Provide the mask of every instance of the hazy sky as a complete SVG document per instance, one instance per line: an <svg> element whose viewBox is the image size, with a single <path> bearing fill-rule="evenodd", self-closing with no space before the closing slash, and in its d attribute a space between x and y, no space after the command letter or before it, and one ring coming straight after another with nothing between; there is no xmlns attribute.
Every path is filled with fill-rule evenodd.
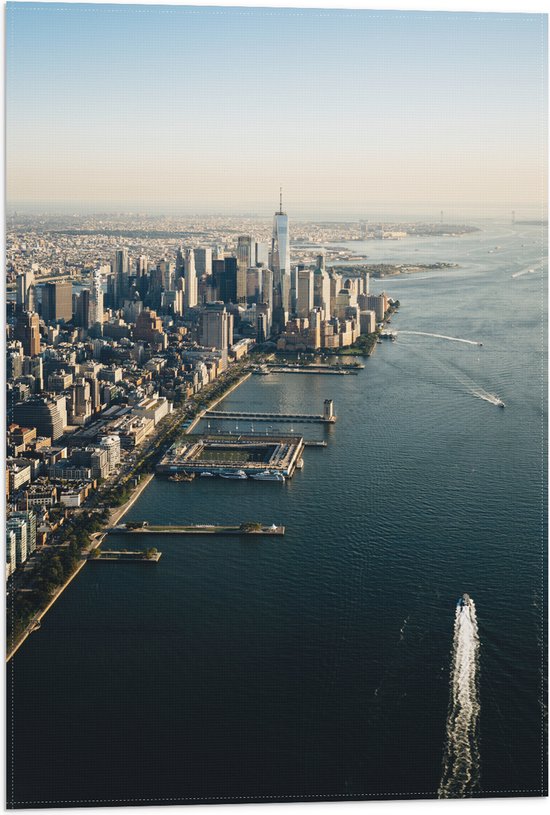
<svg viewBox="0 0 550 815"><path fill-rule="evenodd" d="M7 195L9 208L174 212L272 213L277 205L279 184L285 188L285 209L295 217L380 216L411 217L476 215L537 214L545 197L546 16L538 14L509 14L178 7L170 6L50 5L8 3L6 24L7 74Z"/></svg>

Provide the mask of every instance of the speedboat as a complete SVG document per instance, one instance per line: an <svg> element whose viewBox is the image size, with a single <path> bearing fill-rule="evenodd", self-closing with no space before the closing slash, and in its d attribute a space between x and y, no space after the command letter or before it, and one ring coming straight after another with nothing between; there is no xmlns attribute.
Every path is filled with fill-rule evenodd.
<svg viewBox="0 0 550 815"><path fill-rule="evenodd" d="M465 593L458 599L457 604L457 608L464 609L462 608L469 607L471 603L471 599L467 593Z"/></svg>
<svg viewBox="0 0 550 815"><path fill-rule="evenodd" d="M505 408L506 405L505 404L502 400L499 399L496 403L496 405L500 408Z"/></svg>

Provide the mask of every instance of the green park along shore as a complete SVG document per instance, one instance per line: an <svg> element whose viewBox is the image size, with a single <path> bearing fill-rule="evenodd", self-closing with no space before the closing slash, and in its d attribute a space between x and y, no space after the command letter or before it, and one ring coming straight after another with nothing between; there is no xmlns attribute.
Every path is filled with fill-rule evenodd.
<svg viewBox="0 0 550 815"><path fill-rule="evenodd" d="M251 375L245 368L248 364L238 363L159 423L159 432L145 450L123 482L105 491L97 490L80 513L58 519L59 525L55 532L56 543L47 545L36 551L33 571L26 570L23 586L15 585L9 593L6 606L7 615L6 658L8 663L28 636L40 626L40 622L47 612L88 561L88 554L101 544L109 529L117 524L143 492L154 476L154 465L161 449L171 443L180 435L191 432L209 408L214 407ZM101 502L103 507L96 507Z"/></svg>

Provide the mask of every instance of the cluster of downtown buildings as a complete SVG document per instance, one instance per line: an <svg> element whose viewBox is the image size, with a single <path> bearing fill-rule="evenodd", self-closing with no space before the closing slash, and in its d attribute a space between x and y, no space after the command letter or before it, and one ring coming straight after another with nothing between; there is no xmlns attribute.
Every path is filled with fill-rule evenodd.
<svg viewBox="0 0 550 815"><path fill-rule="evenodd" d="M271 246L248 235L238 235L234 252L226 252L223 245L178 249L175 256L152 260L143 254L131 258L126 248L116 250L110 263L98 266L90 275L87 285L76 286L65 278L37 285L31 268L16 274L15 300L8 301L7 380L7 573L9 578L54 531L50 518L51 508L79 508L103 480L115 478L126 456L131 456L155 431L156 426L172 412L174 403L183 404L257 345L284 350L334 349L351 345L359 335L372 333L388 308L386 295L370 296L368 274L348 279L326 268L324 254L318 254L315 266L291 265L289 221L281 206L274 216Z"/></svg>

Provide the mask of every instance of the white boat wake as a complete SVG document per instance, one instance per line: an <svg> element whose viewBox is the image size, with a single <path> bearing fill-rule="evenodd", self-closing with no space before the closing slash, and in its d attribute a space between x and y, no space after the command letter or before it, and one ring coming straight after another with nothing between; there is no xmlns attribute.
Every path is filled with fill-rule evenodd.
<svg viewBox="0 0 550 815"><path fill-rule="evenodd" d="M432 368L438 367L444 374L446 379L450 377L460 384L471 395L488 403L499 407L504 408L505 404L500 396L488 391L465 374L465 372L459 369L448 361L444 365L434 354L430 354L429 363ZM424 360L425 355L412 350L410 352ZM415 333L413 332L401 332L404 333ZM449 386L448 380L445 384Z"/></svg>
<svg viewBox="0 0 550 815"><path fill-rule="evenodd" d="M480 342L471 340L433 333L414 331L404 330L400 330L396 333L399 335L403 334L423 336L438 338L456 342L458 342L476 346L483 346Z"/></svg>
<svg viewBox="0 0 550 815"><path fill-rule="evenodd" d="M528 274L532 274L537 272L540 268L541 267L537 268L529 268L521 270L511 275L512 279L520 278L521 277Z"/></svg>
<svg viewBox="0 0 550 815"><path fill-rule="evenodd" d="M479 639L475 603L466 593L459 601L456 608L450 686L450 701L446 729L446 740L442 775L438 792L438 798L456 798L467 797L473 793L479 781L479 771L480 767L478 741L478 723L480 710L478 684L479 658Z"/></svg>
<svg viewBox="0 0 550 815"><path fill-rule="evenodd" d="M471 390L472 395L478 398L488 402L494 405L500 407L505 405L502 400L498 395L490 393L481 389L482 390Z"/></svg>

